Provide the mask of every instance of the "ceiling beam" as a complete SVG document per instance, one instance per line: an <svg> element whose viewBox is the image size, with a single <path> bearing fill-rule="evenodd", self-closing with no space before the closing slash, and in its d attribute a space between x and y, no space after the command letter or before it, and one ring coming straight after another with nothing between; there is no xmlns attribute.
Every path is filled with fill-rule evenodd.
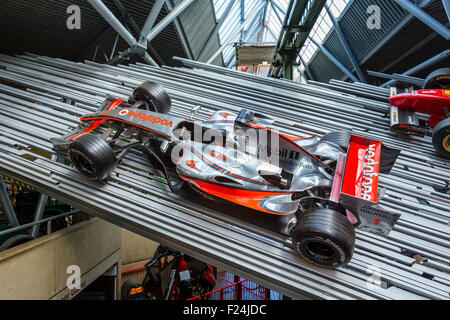
<svg viewBox="0 0 450 320"><path fill-rule="evenodd" d="M150 56L147 52L146 53L147 48L139 44L133 36L104 4L101 0L87 0L90 4L110 25L128 44L130 47L130 49L126 50L125 54L120 54L114 58L110 60L110 63L116 63L123 59L127 58L137 53L148 63L158 67L159 66Z"/></svg>
<svg viewBox="0 0 450 320"><path fill-rule="evenodd" d="M354 76L352 72L345 67L338 59L321 44L315 40L311 37L307 38L318 47L324 54L327 57L340 69L353 81L355 82L359 82L359 80Z"/></svg>
<svg viewBox="0 0 450 320"><path fill-rule="evenodd" d="M283 24L283 27L279 36L276 48L272 60L272 64L274 67L269 76L278 76L282 67L284 71L291 70L301 49L309 35L313 26L327 0L315 0L309 8L308 1L296 0L298 1L290 0ZM292 76L292 71L288 73Z"/></svg>
<svg viewBox="0 0 450 320"><path fill-rule="evenodd" d="M240 20L241 26L244 23L245 19L245 0L241 0L240 3ZM241 28L240 39L243 40L244 36L244 30L242 29Z"/></svg>
<svg viewBox="0 0 450 320"><path fill-rule="evenodd" d="M283 19L281 17L274 4L274 1L270 1L270 5L271 5L274 12L281 26L283 26Z"/></svg>
<svg viewBox="0 0 450 320"><path fill-rule="evenodd" d="M129 46L133 46L137 44L137 42L131 34L114 15L103 3L101 0L87 0L90 4L108 23L123 39L127 42Z"/></svg>
<svg viewBox="0 0 450 320"><path fill-rule="evenodd" d="M350 46L350 45L340 27L339 23L336 18L335 18L328 5L326 4L325 3L325 7L329 17L342 44L346 53L352 64L361 82L366 83L367 83L367 81L363 72L362 71L354 53Z"/></svg>
<svg viewBox="0 0 450 320"><path fill-rule="evenodd" d="M311 80L314 81L315 81L315 77L314 75L307 64L304 61L300 55L299 58L299 59L301 63L302 63L305 68L306 72Z"/></svg>
<svg viewBox="0 0 450 320"><path fill-rule="evenodd" d="M408 0L393 0L398 4L413 15L418 19L428 26L447 40L450 40L450 31L447 27L443 25L438 21L429 15L424 11Z"/></svg>
<svg viewBox="0 0 450 320"><path fill-rule="evenodd" d="M159 15L164 4L166 0L156 0L153 5L150 12L140 33L139 42L141 45L145 45L147 41L147 37L146 36L150 33L153 26L156 20Z"/></svg>
<svg viewBox="0 0 450 320"><path fill-rule="evenodd" d="M124 19L123 23L128 24L136 35L140 35L141 34L141 30L133 18L128 12L128 11L125 7L121 2L120 0L113 0L113 1L115 5L119 10L124 18ZM147 48L150 52L152 57L156 58L156 59L160 65L164 64L164 61L159 55L151 44L147 42L146 45ZM139 39L137 39L139 44Z"/></svg>
<svg viewBox="0 0 450 320"><path fill-rule="evenodd" d="M163 30L182 13L194 0L183 0L180 4L173 8L173 10L169 13L155 26L151 29L151 31L146 34L142 34L141 36L144 36L147 40L149 43L153 39Z"/></svg>
<svg viewBox="0 0 450 320"><path fill-rule="evenodd" d="M181 21L178 15L173 21L173 24L175 28L175 30L181 43L183 50L188 58L191 60L194 60L194 58L192 50L181 22ZM170 12L174 9L174 5L173 0L166 0L165 5Z"/></svg>
<svg viewBox="0 0 450 320"><path fill-rule="evenodd" d="M450 21L450 1L446 0L442 0L442 3L444 7L444 9L446 12L449 23Z"/></svg>
<svg viewBox="0 0 450 320"><path fill-rule="evenodd" d="M450 49L448 49L436 55L416 66L410 69L403 73L401 74L404 75L409 76L420 71L437 63L443 61L450 61ZM385 87L395 82L396 81L392 80L381 85L381 87Z"/></svg>
<svg viewBox="0 0 450 320"><path fill-rule="evenodd" d="M284 16L286 15L286 13L279 5L275 0L270 0L272 6L273 6L277 9L279 10L283 17Z"/></svg>
<svg viewBox="0 0 450 320"><path fill-rule="evenodd" d="M230 12L235 2L235 0L229 0L228 6L226 8L224 12L211 33L207 41L203 47L197 59L195 60L199 61L202 61L216 38L217 34L229 15Z"/></svg>

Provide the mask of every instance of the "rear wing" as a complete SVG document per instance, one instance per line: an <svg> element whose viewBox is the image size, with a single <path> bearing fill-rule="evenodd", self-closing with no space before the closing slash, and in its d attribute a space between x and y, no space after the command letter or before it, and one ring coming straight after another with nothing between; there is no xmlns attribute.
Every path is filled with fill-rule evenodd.
<svg viewBox="0 0 450 320"><path fill-rule="evenodd" d="M398 213L390 212L378 205L379 195L379 173L389 173L399 153L399 151L386 147L379 141L352 135L350 140L350 144L346 155L340 157L336 169L334 182L332 190L332 200L340 203L347 211L347 215L352 223L359 229L380 235L387 236L397 221L400 215Z"/></svg>

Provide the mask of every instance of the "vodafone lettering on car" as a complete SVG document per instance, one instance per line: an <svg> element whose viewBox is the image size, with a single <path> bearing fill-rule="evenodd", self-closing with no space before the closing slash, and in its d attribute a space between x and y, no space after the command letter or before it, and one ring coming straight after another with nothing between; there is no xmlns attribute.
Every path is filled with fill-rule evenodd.
<svg viewBox="0 0 450 320"><path fill-rule="evenodd" d="M172 127L174 122L163 119L159 118L161 117L157 117L143 113L138 112L131 110L124 109L119 112L119 115L123 116L127 116L139 119L143 122L150 122L153 124L159 124L164 126L168 126Z"/></svg>
<svg viewBox="0 0 450 320"><path fill-rule="evenodd" d="M363 159L366 161L363 165L363 172L362 170L363 181L361 185L361 195L365 200L372 201L373 188L374 180L378 175L376 166L378 165L378 162L374 160L376 153L375 146L377 145L373 144L369 144L369 146L366 150L366 154Z"/></svg>

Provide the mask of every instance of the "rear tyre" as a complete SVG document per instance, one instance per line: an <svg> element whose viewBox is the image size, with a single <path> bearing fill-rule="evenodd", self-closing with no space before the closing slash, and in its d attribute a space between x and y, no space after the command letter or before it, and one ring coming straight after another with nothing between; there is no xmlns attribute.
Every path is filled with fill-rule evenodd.
<svg viewBox="0 0 450 320"><path fill-rule="evenodd" d="M116 157L114 152L110 145L105 140L98 136L93 134L84 134L72 142L69 148L68 154L71 161L76 168L85 176L89 179L101 182L109 176L114 169L116 164Z"/></svg>
<svg viewBox="0 0 450 320"><path fill-rule="evenodd" d="M320 142L330 142L335 144L341 147L345 150L347 150L350 143L351 133L347 131L333 131L326 134L320 138Z"/></svg>
<svg viewBox="0 0 450 320"><path fill-rule="evenodd" d="M445 157L450 158L450 118L447 118L438 123L433 130L432 139L433 145L437 153Z"/></svg>
<svg viewBox="0 0 450 320"><path fill-rule="evenodd" d="M15 246L19 245L34 239L31 235L27 234L19 234L10 238L3 243L0 247L0 252L11 248Z"/></svg>
<svg viewBox="0 0 450 320"><path fill-rule="evenodd" d="M162 86L157 83L149 81L146 81L138 86L133 92L132 98L136 101L144 101L148 106L151 111L162 113L169 113L171 108L171 100L166 90Z"/></svg>
<svg viewBox="0 0 450 320"><path fill-rule="evenodd" d="M436 70L429 75L428 76L425 80L424 84L423 89L449 89L450 87L450 68L443 68Z"/></svg>
<svg viewBox="0 0 450 320"><path fill-rule="evenodd" d="M317 208L306 212L300 216L296 226L294 229L291 237L294 245L298 253L303 257L312 263L319 266L329 268L336 268L347 264L350 260L353 254L355 239L355 231L353 226L344 215L331 209Z"/></svg>

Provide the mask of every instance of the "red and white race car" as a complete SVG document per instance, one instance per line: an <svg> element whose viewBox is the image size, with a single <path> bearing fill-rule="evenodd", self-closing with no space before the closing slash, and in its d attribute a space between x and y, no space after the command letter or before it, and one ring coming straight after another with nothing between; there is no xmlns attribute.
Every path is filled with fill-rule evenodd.
<svg viewBox="0 0 450 320"><path fill-rule="evenodd" d="M406 92L398 94L395 88L391 88L391 96L389 99L391 106L391 129L392 131L410 135L420 136L431 135L433 145L437 153L446 158L450 158L450 68L444 68L435 71L428 76L425 80L424 89Z"/></svg>
<svg viewBox="0 0 450 320"><path fill-rule="evenodd" d="M187 119L168 114L171 106L169 95L159 84L146 82L136 88L129 102L114 98L107 98L97 112L81 117L81 123L77 128L58 139L52 139L55 151L71 160L74 166L87 178L100 181L107 179L121 160L132 148L142 150L149 158L151 164L163 174L171 191L176 191L175 182L181 182L209 198L218 198L249 209L255 214L255 220L260 215L288 216L287 229L296 250L310 262L325 267L337 267L349 263L353 252L355 239L355 227L386 236L398 219L400 215L385 210L377 204L381 196L378 191L379 173L389 173L398 155L398 151L385 147L382 142L338 131L329 133L324 136L298 137L280 133L273 128L273 120L266 116L244 109L237 113L230 111L216 111L208 120L202 121ZM228 207L221 205L218 210L226 211Z"/></svg>

